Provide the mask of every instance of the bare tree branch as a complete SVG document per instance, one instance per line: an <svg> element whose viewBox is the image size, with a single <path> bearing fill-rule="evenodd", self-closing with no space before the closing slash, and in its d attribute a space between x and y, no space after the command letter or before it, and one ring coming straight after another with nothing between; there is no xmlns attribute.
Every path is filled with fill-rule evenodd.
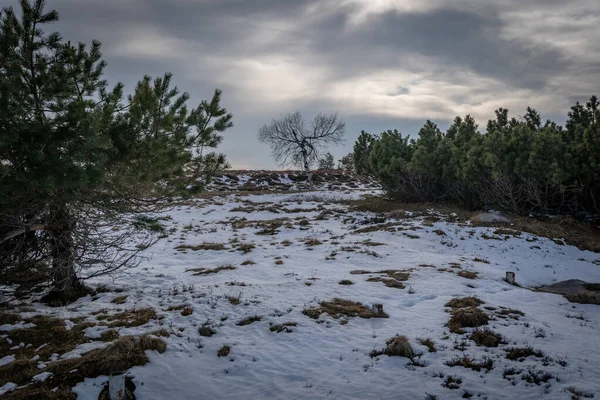
<svg viewBox="0 0 600 400"><path fill-rule="evenodd" d="M278 119L274 119L270 124L264 126L259 129L258 138L261 143L265 143L271 146L273 158L282 166L289 165L295 165L303 168L307 174L307 182L311 181L310 167L315 163L326 146L342 144L344 140L345 124L336 114L318 114L307 128L300 113L290 114L285 115Z"/></svg>

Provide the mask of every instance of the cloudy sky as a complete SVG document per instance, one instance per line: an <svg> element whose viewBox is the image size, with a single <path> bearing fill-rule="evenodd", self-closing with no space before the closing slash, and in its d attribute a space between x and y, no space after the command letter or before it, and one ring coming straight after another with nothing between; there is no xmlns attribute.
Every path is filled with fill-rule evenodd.
<svg viewBox="0 0 600 400"><path fill-rule="evenodd" d="M72 41L101 40L108 64L107 76L110 81L122 81L130 88L145 74L158 75L171 70L178 86L191 94L193 101L209 98L216 87L223 89L223 103L234 115L235 128L228 131L222 149L236 168L273 168L269 147L257 143L256 136L259 127L284 113L300 111L308 118L319 112L338 112L347 121L347 144L332 150L337 159L348 152L361 129L374 133L391 127L413 135L426 119L433 119L444 129L455 115L473 114L482 127L498 106L508 107L514 115L521 115L527 105L537 108L544 117L563 121L569 106L576 100L585 101L593 94L600 94L600 3L596 0L199 0L48 0L48 6L59 11L62 20L54 27ZM17 4L16 0L0 0L1 5Z"/></svg>

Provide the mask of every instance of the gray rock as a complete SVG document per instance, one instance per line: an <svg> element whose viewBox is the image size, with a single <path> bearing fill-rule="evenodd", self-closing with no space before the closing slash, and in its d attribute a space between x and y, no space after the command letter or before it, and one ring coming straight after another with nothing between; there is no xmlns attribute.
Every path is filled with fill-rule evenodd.
<svg viewBox="0 0 600 400"><path fill-rule="evenodd" d="M508 224L511 222L506 215L500 212L490 212L488 213L483 213L479 214L472 218L475 221L482 223L487 223Z"/></svg>
<svg viewBox="0 0 600 400"><path fill-rule="evenodd" d="M558 294L567 295L585 292L587 291L584 286L587 282L581 280L575 279L571 279L544 286L537 289L539 291Z"/></svg>

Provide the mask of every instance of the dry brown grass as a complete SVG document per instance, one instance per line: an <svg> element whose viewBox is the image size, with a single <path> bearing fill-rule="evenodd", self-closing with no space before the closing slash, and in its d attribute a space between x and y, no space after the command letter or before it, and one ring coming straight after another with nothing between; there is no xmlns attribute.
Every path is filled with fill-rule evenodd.
<svg viewBox="0 0 600 400"><path fill-rule="evenodd" d="M201 336L206 337L210 337L217 333L211 326L207 325L201 325L198 330L200 335Z"/></svg>
<svg viewBox="0 0 600 400"><path fill-rule="evenodd" d="M254 265L257 263L252 260L248 259L244 261L240 264L243 266L250 265Z"/></svg>
<svg viewBox="0 0 600 400"><path fill-rule="evenodd" d="M479 309L474 307L468 307L466 308L460 308L453 311L452 310L451 317L446 325L451 332L461 334L465 332L463 328L471 327L473 328L488 324L489 316Z"/></svg>
<svg viewBox="0 0 600 400"><path fill-rule="evenodd" d="M243 243L237 246L237 250L241 251L244 253L242 254L247 254L251 252L255 247L255 245L251 243Z"/></svg>
<svg viewBox="0 0 600 400"><path fill-rule="evenodd" d="M393 232L397 229L396 228L402 225L402 223L398 222L388 222L388 223L372 225L357 229L352 232L354 234L358 234L375 232L380 231L388 231Z"/></svg>
<svg viewBox="0 0 600 400"><path fill-rule="evenodd" d="M419 343L427 347L429 352L436 352L437 350L435 344L435 343L432 339L428 338L420 338L422 339L418 339Z"/></svg>
<svg viewBox="0 0 600 400"><path fill-rule="evenodd" d="M289 333L294 331L290 328L297 326L297 322L285 322L287 323L272 325L269 327L270 331L278 333L285 332Z"/></svg>
<svg viewBox="0 0 600 400"><path fill-rule="evenodd" d="M231 350L231 347L228 345L223 345L218 351L217 353L218 357L224 357L228 356Z"/></svg>
<svg viewBox="0 0 600 400"><path fill-rule="evenodd" d="M227 248L224 244L220 243L213 243L205 242L199 245L179 245L174 248L177 250L183 251L188 250L198 251L201 250L214 250L218 251L222 250L226 250Z"/></svg>
<svg viewBox="0 0 600 400"><path fill-rule="evenodd" d="M192 314L193 312L193 311L192 307L188 306L185 306L181 311L181 315L184 316L188 316Z"/></svg>
<svg viewBox="0 0 600 400"><path fill-rule="evenodd" d="M161 328L157 330L150 333L152 335L160 337L170 337L170 334L167 329L163 328Z"/></svg>
<svg viewBox="0 0 600 400"><path fill-rule="evenodd" d="M236 325L241 326L246 326L251 324L255 322L258 322L262 320L262 317L257 315L249 317L248 317L236 323Z"/></svg>
<svg viewBox="0 0 600 400"><path fill-rule="evenodd" d="M478 298L473 296L468 296L470 297L455 298L446 303L444 307L449 307L453 309L456 309L470 307L477 307L486 303Z"/></svg>
<svg viewBox="0 0 600 400"><path fill-rule="evenodd" d="M353 285L354 283L350 280L344 279L346 280L342 280L338 282L338 284L343 285Z"/></svg>
<svg viewBox="0 0 600 400"><path fill-rule="evenodd" d="M241 295L237 295L239 296L227 296L228 301L233 305L239 305L241 302Z"/></svg>
<svg viewBox="0 0 600 400"><path fill-rule="evenodd" d="M384 283L387 287L399 289L404 289L405 287L402 283L402 282L395 279L390 278L376 277L372 277L367 279L367 282L380 282Z"/></svg>
<svg viewBox="0 0 600 400"><path fill-rule="evenodd" d="M193 275L195 276L200 275L204 275L217 273L224 270L235 270L236 268L235 266L231 265L224 265L213 269L201 268L187 269L186 272L194 272Z"/></svg>
<svg viewBox="0 0 600 400"><path fill-rule="evenodd" d="M595 252L600 252L600 231L589 223L581 222L569 217L549 219L544 221L527 216L509 215L508 217L513 225L510 231L498 231L493 233L517 236L519 232L525 232L552 239L557 238L564 238L567 244L573 245L582 250L589 250ZM470 220L480 212L466 210L451 204L413 203L404 203L388 200L382 197L373 196L359 200L350 200L341 202L349 206L351 210L368 211L379 213L385 213L390 217L401 218L405 215L404 211L411 211L417 216L427 214L429 209L433 208L443 214L448 215L452 213L457 213L456 221L465 221ZM487 226L502 229L503 227L492 224L484 224L477 221L471 221L476 226Z"/></svg>
<svg viewBox="0 0 600 400"><path fill-rule="evenodd" d="M495 332L488 328L481 329L475 329L468 338L472 340L479 346L490 347L498 347L499 344L505 343L503 336Z"/></svg>
<svg viewBox="0 0 600 400"><path fill-rule="evenodd" d="M110 327L135 327L147 324L151 320L155 320L159 318L154 310L150 308L142 308L140 309L136 309L128 310L114 314L97 314L96 317L99 321L111 321L108 325Z"/></svg>
<svg viewBox="0 0 600 400"><path fill-rule="evenodd" d="M257 235L276 235L279 231L278 229L283 226L284 220L280 219L278 220L272 220L261 222L257 222L256 225L257 228L262 228L258 231L254 233Z"/></svg>
<svg viewBox="0 0 600 400"><path fill-rule="evenodd" d="M365 270L354 270L349 273L354 275L363 274L383 274L388 277L371 277L367 279L367 282L380 282L384 283L387 287L401 289L406 287L401 283L409 279L410 273L408 270L384 270L373 272Z"/></svg>
<svg viewBox="0 0 600 400"><path fill-rule="evenodd" d="M476 361L467 355L465 354L446 362L445 364L451 367L460 366L471 369L478 372L484 369L488 371L492 370L494 366L494 361L490 358L485 358L481 361Z"/></svg>
<svg viewBox="0 0 600 400"><path fill-rule="evenodd" d="M117 330L113 329L108 329L110 330L105 331L100 334L100 340L106 342L111 342L115 340L120 336Z"/></svg>
<svg viewBox="0 0 600 400"><path fill-rule="evenodd" d="M71 351L80 344L92 341L84 336L84 328L96 325L94 322L80 322L67 331L65 323L62 319L44 316L36 316L25 320L23 322L34 324L34 327L21 329L15 329L5 333L8 340L0 340L0 354L4 355L12 354L18 359L30 359L36 355L40 356L40 361L48 360L53 353L62 354ZM16 322L18 317L7 313L2 313L2 322L7 321ZM16 349L8 350L15 344L23 343L27 346ZM0 377L0 386L6 383Z"/></svg>
<svg viewBox="0 0 600 400"><path fill-rule="evenodd" d="M500 232L516 236L520 231L551 239L562 238L569 244L577 247L582 250L589 250L595 252L600 252L600 233L598 229L587 223L578 221L571 217L554 218L542 221L531 217L511 215L509 217L513 225L514 230L510 233L506 232ZM475 226L492 226L486 225L472 221Z"/></svg>
<svg viewBox="0 0 600 400"><path fill-rule="evenodd" d="M479 272L462 270L457 272L457 275L464 278L469 279L476 279L478 275L478 273Z"/></svg>
<svg viewBox="0 0 600 400"><path fill-rule="evenodd" d="M371 357L375 357L384 354L390 356L396 356L405 357L410 359L414 359L415 354L408 340L405 336L396 336L386 341L386 348L382 350L373 350L370 354Z"/></svg>
<svg viewBox="0 0 600 400"><path fill-rule="evenodd" d="M513 319L518 320L520 316L525 316L525 313L519 310L501 307L500 308L500 309L495 312L497 317L504 318L508 317Z"/></svg>
<svg viewBox="0 0 600 400"><path fill-rule="evenodd" d="M165 311L169 312L170 311L178 311L182 310L187 306L184 304L179 304L181 305L176 305L170 306L165 309Z"/></svg>
<svg viewBox="0 0 600 400"><path fill-rule="evenodd" d="M532 356L540 358L545 356L542 351L536 350L529 346L527 347L521 347L519 348L515 347L506 349L507 353L506 358L510 360L519 360L521 361L528 357Z"/></svg>
<svg viewBox="0 0 600 400"><path fill-rule="evenodd" d="M125 303L128 296L126 295L121 295L123 296L118 296L112 299L111 302L111 303L116 304L123 304Z"/></svg>
<svg viewBox="0 0 600 400"><path fill-rule="evenodd" d="M379 271L376 273L384 274L391 278L395 279L399 281L406 281L408 280L410 276L410 272L407 270L381 270L383 271Z"/></svg>
<svg viewBox="0 0 600 400"><path fill-rule="evenodd" d="M308 246L315 246L320 245L323 243L317 238L308 238L304 240L305 245Z"/></svg>
<svg viewBox="0 0 600 400"><path fill-rule="evenodd" d="M372 239L368 239L361 242L357 242L354 244L361 244L365 246L371 247L375 247L387 245L386 243L381 242L377 242L370 240Z"/></svg>
<svg viewBox="0 0 600 400"><path fill-rule="evenodd" d="M583 292L579 293L571 294L565 296L568 301L574 303L587 304L591 304L600 305L600 293L588 292Z"/></svg>
<svg viewBox="0 0 600 400"><path fill-rule="evenodd" d="M459 389L461 384L462 384L462 379L459 377L447 375L445 379L442 385L442 386L447 388L450 389Z"/></svg>
<svg viewBox="0 0 600 400"><path fill-rule="evenodd" d="M349 274L356 275L365 274L369 274L373 273L371 271L363 270L354 270L349 272L351 273Z"/></svg>
<svg viewBox="0 0 600 400"><path fill-rule="evenodd" d="M94 378L100 376L109 376L116 373L120 373L134 366L144 365L149 361L145 352L147 350L155 350L162 353L166 350L166 344L160 339L150 336L144 336L138 337L126 336L118 339L105 348L91 351L80 356L82 357L56 361L49 363L47 367L41 370L36 367L36 362L19 360L0 368L0 376L5 377L12 382L25 385L30 382L33 376L43 372L49 372L54 375L41 384L26 386L4 395L5 399L76 399L75 394L71 392L71 388L86 378Z"/></svg>
<svg viewBox="0 0 600 400"><path fill-rule="evenodd" d="M375 313L368 307L359 302L355 302L338 298L335 298L330 301L324 301L320 303L320 307L312 308L303 310L303 314L314 319L318 318L322 313L326 313L336 320L344 316L350 317L371 318L388 318L388 315L384 313L381 314Z"/></svg>
<svg viewBox="0 0 600 400"><path fill-rule="evenodd" d="M495 232L492 232L496 235L510 236L519 237L521 234L521 232L517 230L508 229L504 228L499 228L493 231Z"/></svg>

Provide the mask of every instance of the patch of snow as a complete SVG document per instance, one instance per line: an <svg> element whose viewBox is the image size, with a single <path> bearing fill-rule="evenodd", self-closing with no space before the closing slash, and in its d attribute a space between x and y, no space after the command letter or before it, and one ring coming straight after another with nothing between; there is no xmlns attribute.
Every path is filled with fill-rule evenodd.
<svg viewBox="0 0 600 400"><path fill-rule="evenodd" d="M6 365L10 363L11 363L17 359L14 356L10 355L6 356L4 356L4 357L0 359L0 366Z"/></svg>
<svg viewBox="0 0 600 400"><path fill-rule="evenodd" d="M345 192L316 190L302 193L273 193L239 196L232 195L198 199L165 212L173 233L142 253L149 259L118 277L119 286L127 289L129 308L152 307L163 319L139 327L119 328L120 336L145 334L162 327L170 331L165 354L148 351L149 364L130 369L137 387L135 394L140 400L205 398L216 399L256 398L285 399L349 398L422 399L428 393L441 398L460 398L466 390L483 399L560 399L570 397L566 390L572 386L593 393L600 392L600 353L589 350L600 348L600 306L568 303L561 295L532 291L535 287L569 279L600 283L600 268L592 262L599 255L526 233L515 236L495 235L494 229L444 222L445 216L433 213L442 220L432 223L410 212L386 229L357 233L360 228L377 226L373 213L349 211L339 200L359 198L374 191L357 189ZM453 297L476 296L485 302L481 308L492 317L488 327L506 337L509 343L495 348L478 347L468 339L471 328L463 335L449 333L446 325L450 315L444 305ZM301 311L336 297L370 304L381 303L389 319L350 318L346 324L323 314L315 321ZM413 366L406 357L369 357L371 350L384 348L386 340L398 334L406 336L415 351L421 351L422 368ZM69 319L106 309L113 312L124 307L111 303L114 293L81 300L75 310L56 310ZM399 269L411 272L403 290L366 280L380 275L377 271ZM448 366L447 361L466 354L478 361L490 356L495 368L488 372ZM550 357L545 361L530 357L521 362L506 360L506 349L512 346L532 346ZM100 377L79 383L74 389L79 399L96 399L108 377ZM279 218L287 218L275 235L262 235L255 223ZM546 372L556 377L539 386L521 379L528 369ZM502 318L482 307L509 307L525 313L518 319ZM177 250L178 245L194 246L206 242L223 244L226 250ZM76 357L106 343L85 343L61 358ZM439 375L461 377L460 390L446 389ZM297 322L290 333L270 332L271 323ZM217 267L232 264L236 269L196 275L190 269ZM431 354L416 338L432 338L439 350ZM198 327L208 323L217 333L210 337L200 337ZM85 336L96 339L107 327L86 328ZM251 213L231 212L233 208L248 207L248 202L263 210ZM506 368L519 368L514 384L503 377ZM183 316L178 309L167 311L170 306L191 305L193 314ZM503 281L507 270L515 272L519 288ZM236 248L234 239L239 243L252 243L256 247L246 254ZM263 319L246 326L236 325L242 319L258 315ZM94 277L91 284L114 284L113 277ZM228 357L216 356L223 344L232 347ZM476 280L457 275L458 271L477 272ZM245 218L249 225L233 228L232 221ZM259 204L276 203L280 212L271 211ZM321 244L309 246L304 241L308 238L320 239ZM329 219L316 218L324 209L330 211ZM352 280L353 286L338 285L340 280ZM351 274L355 270L368 270L372 274ZM227 298L240 298L241 304L232 304ZM308 219L309 225L298 224L299 219ZM241 265L246 260L252 260L254 265Z"/></svg>
<svg viewBox="0 0 600 400"><path fill-rule="evenodd" d="M16 389L18 386L17 384L9 382L0 387L0 395L10 392Z"/></svg>
<svg viewBox="0 0 600 400"><path fill-rule="evenodd" d="M26 323L23 321L19 321L18 323L14 324L6 324L0 325L0 331L5 332L11 331L15 329L27 329L35 327L36 325L32 323Z"/></svg>
<svg viewBox="0 0 600 400"><path fill-rule="evenodd" d="M43 382L52 376L53 376L53 373L49 372L42 372L42 373L35 375L32 379L33 381L38 383Z"/></svg>

